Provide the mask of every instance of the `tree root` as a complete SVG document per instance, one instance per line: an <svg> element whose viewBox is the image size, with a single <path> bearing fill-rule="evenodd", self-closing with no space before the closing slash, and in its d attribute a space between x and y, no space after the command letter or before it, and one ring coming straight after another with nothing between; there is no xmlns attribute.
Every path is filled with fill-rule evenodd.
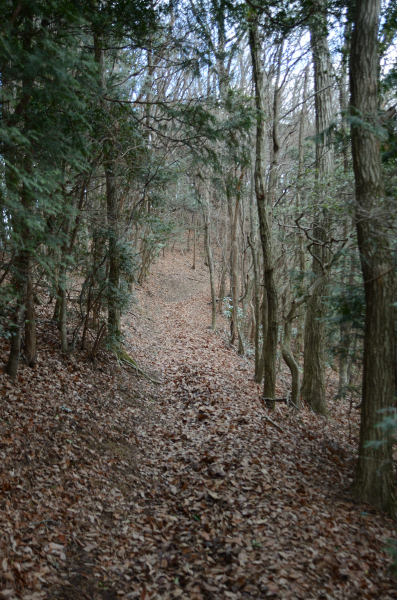
<svg viewBox="0 0 397 600"><path fill-rule="evenodd" d="M284 433L288 433L284 428L279 425L269 417L265 416L261 417L267 422L268 422L280 431Z"/></svg>
<svg viewBox="0 0 397 600"><path fill-rule="evenodd" d="M117 359L123 363L133 368L144 377L153 383L157 384L161 384L161 382L151 377L137 365L136 361L128 354L124 348L120 348L115 352Z"/></svg>

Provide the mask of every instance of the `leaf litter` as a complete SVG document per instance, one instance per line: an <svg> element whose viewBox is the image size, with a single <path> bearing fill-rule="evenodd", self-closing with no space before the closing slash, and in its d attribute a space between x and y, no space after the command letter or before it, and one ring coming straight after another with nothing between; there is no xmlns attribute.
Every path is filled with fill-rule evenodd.
<svg viewBox="0 0 397 600"><path fill-rule="evenodd" d="M218 333L207 329L210 321L208 275L203 266L192 272L178 252L168 254L155 265L149 281L137 290L138 303L125 321L126 348L143 368L163 383L156 387L104 352L94 364L81 354L61 359L55 327L46 308L40 307L39 323L40 355L35 371L22 366L15 385L0 374L0 532L0 598L24 600L58 599L62 600L135 598L139 600L246 598L313 599L397 599L397 586L388 569L391 560L383 549L387 539L396 535L393 523L370 507L354 503L348 492L354 469L359 414L348 415L350 408L334 401L336 380L330 372L328 393L331 417L327 420L304 409L297 414L282 406L270 417L260 400L262 390L253 380L253 364L228 347L223 330L228 325L220 315ZM279 372L279 393L283 394L288 383L287 373Z"/></svg>

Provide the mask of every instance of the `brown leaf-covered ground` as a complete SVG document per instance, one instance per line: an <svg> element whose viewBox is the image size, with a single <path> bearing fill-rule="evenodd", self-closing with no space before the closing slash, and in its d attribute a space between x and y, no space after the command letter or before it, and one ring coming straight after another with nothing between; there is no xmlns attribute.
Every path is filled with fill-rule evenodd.
<svg viewBox="0 0 397 600"><path fill-rule="evenodd" d="M330 418L326 420L303 410L296 415L284 406L271 416L260 403L260 388L253 381L253 364L226 346L226 321L220 316L218 333L210 330L208 275L204 265L192 272L186 256L170 252L154 266L149 282L137 291L138 303L132 307L125 324L128 351L159 385L137 377L133 369L104 353L94 364L78 353L66 360L60 356L56 329L48 308L39 308L40 354L35 371L22 366L15 385L0 374L0 598L29 600L52 599L64 600L134 598L140 600L177 598L184 599L262 598L293 599L397 599L397 585L388 572L390 560L383 550L386 540L395 535L393 523L367 506L354 504L348 492L354 467L358 413L349 416L349 408L333 402L335 378L329 374ZM287 373L280 372L280 393L288 383Z"/></svg>

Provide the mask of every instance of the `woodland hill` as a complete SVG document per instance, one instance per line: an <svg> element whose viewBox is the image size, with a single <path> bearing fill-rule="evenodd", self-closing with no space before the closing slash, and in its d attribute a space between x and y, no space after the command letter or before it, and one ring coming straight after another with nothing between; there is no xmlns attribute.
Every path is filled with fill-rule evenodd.
<svg viewBox="0 0 397 600"><path fill-rule="evenodd" d="M290 474L294 495L318 485L296 472L311 447L311 468L317 469L322 443L338 465L339 497L397 521L397 503L393 448L396 419L395 224L396 154L396 9L394 0L246 0L204 0L135 2L98 0L3 0L0 33L0 206L0 332L2 353L3 469L2 517L8 532L3 547L4 598L59 593L44 585L79 588L68 579L77 572L78 548L84 552L89 597L108 584L97 575L113 569L120 582L124 572L113 555L129 563L119 593L153 597L151 593L205 597L296 596L321 586L308 567L291 584L289 545L280 547L283 530L277 529L273 564L247 550L257 546L265 508L266 489L276 503L282 458L274 449L284 438L296 460ZM229 486L238 490L242 505L213 525L202 521L209 555L202 572L216 565L209 587L190 585L198 571L177 558L173 551L176 537L188 556L191 538L175 531L165 555L152 540L141 578L129 544L139 534L136 513L132 524L133 454L140 443L128 402L138 381L142 387L140 436L148 439L148 455L163 443L193 457L191 466L175 467L171 484L176 505L190 520L189 495L201 469L194 461L223 462L213 484L194 502L194 522L201 523L200 504L208 495L225 516ZM341 584L332 583L329 597L354 597L357 588L375 597L389 593L376 576L362 579L336 566L333 554L309 545ZM202 430L211 422L231 442L212 451L190 439L190 424L198 422ZM240 431L236 424L254 428L240 467L255 470L251 487L227 472L239 462ZM75 516L75 501L59 503L63 496L86 505L90 496L96 499L88 516L92 531ZM155 398L169 422L158 436L151 420L160 418L142 398ZM165 539L179 517L142 523ZM159 367L138 343L143 326L150 329ZM119 517L124 525L110 545L95 528L100 523L111 530ZM225 553L233 566L236 549L242 570L228 575L217 554ZM177 588L153 584L159 561ZM158 492L141 489L146 509L150 516ZM167 281L173 250L181 253L180 278L173 271ZM212 378L190 364L189 350L207 365ZM120 504L109 521L104 502L111 495ZM233 538L229 520L240 519L245 533ZM205 322L208 329L198 345L190 335ZM97 497L94 487L108 477L114 484ZM181 315L162 306L171 292ZM316 503L323 516L336 514L324 506L328 491ZM184 301L193 303L185 324L180 321ZM157 453L149 468L168 470ZM266 451L274 460L274 469L259 462ZM276 551L289 563L277 573ZM67 575L63 569L72 547L75 552ZM197 290L197 298L185 295L187 282ZM52 503L57 516L39 517ZM384 538L380 519L371 535ZM211 365L211 346L223 355ZM145 460L142 454L134 467L141 474ZM88 455L99 456L91 473ZM285 502L271 513L288 513ZM372 554L364 573L378 560ZM236 366L239 370L238 384L232 385ZM316 496L308 490L306 503ZM68 584L53 573L62 572Z"/></svg>
<svg viewBox="0 0 397 600"><path fill-rule="evenodd" d="M6 375L1 376L0 448L2 465L0 512L2 585L3 597L68 600L132 598L160 599L278 598L395 599L397 586L388 569L392 559L385 551L386 541L395 535L393 523L367 505L355 503L349 492L356 462L360 414L336 399L337 375L327 370L327 399L330 415L327 420L304 408L298 413L281 403L271 415L261 400L261 386L253 381L254 363L229 347L229 320L219 316L218 333L208 328L210 313L208 271L200 254L195 273L191 269L192 254L176 250L155 263L150 279L136 291L138 302L123 323L127 349L159 384L153 384L111 354L101 351L93 362L82 352L60 358L57 329L47 306L38 307L38 339L41 348L36 370L22 364L17 383L10 384ZM288 370L283 368L278 372L277 393L283 396L289 386Z"/></svg>

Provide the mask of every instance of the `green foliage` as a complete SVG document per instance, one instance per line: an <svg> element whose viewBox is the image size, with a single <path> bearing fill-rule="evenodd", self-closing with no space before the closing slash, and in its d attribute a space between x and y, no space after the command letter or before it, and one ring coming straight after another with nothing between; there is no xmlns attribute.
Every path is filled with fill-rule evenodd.
<svg viewBox="0 0 397 600"><path fill-rule="evenodd" d="M74 180L80 174L88 172L90 143L88 134L90 130L89 109L95 100L97 91L95 62L84 46L85 36L83 25L73 3L51 0L47 2L29 2L20 6L21 10L13 13L14 6L6 2L4 27L0 39L0 59L2 78L0 97L2 109L0 123L1 184L0 207L2 217L0 221L0 238L3 251L10 259L7 283L0 299L0 307L3 315L9 315L9 304L18 297L19 282L18 261L13 259L23 253L28 255L31 263L50 277L56 268L60 250L67 240L61 223L69 216L69 196L73 194Z"/></svg>
<svg viewBox="0 0 397 600"><path fill-rule="evenodd" d="M363 332L364 328L365 308L365 303L364 290L362 285L356 284L353 285L347 284L334 285L328 287L331 294L327 296L328 314L331 315L327 317L328 322L338 326L348 323L357 331Z"/></svg>
<svg viewBox="0 0 397 600"><path fill-rule="evenodd" d="M396 0L390 0L384 3L382 17L381 22L381 26L379 34L380 44L380 51L381 55L385 54L390 46L393 44L397 31L397 4Z"/></svg>
<svg viewBox="0 0 397 600"><path fill-rule="evenodd" d="M116 72L110 62L109 77L105 83L106 93L115 100L105 104L103 100L104 89L93 40L96 35L104 46L111 45L106 60L134 60L131 48L155 29L156 13L146 2L101 2L94 0L74 2L67 0L30 0L15 7L15 3L3 2L3 23L0 39L1 88L0 151L0 244L3 255L2 271L6 279L1 289L0 307L5 333L24 274L19 272L17 257L23 254L42 280L54 293L66 284L58 278L59 269L74 269L85 277L80 296L80 316L97 295L100 305L114 303L123 311L130 296L127 287L134 277L138 261L125 232L112 241L112 229L97 227L98 215L91 212L92 223L86 222L81 211L87 203L85 188L91 180L101 177L101 164L105 158L111 161L117 171L118 185L124 186L145 176L137 166L148 152L138 118L131 106L118 103L129 97L128 89L120 84L126 73ZM113 290L107 281L106 263L111 241L113 251L117 253L120 284ZM93 244L96 249L94 257L88 257Z"/></svg>
<svg viewBox="0 0 397 600"><path fill-rule="evenodd" d="M386 547L386 551L392 556L393 560L392 564L390 567L390 569L395 576L397 573L397 541L393 539L389 539Z"/></svg>

